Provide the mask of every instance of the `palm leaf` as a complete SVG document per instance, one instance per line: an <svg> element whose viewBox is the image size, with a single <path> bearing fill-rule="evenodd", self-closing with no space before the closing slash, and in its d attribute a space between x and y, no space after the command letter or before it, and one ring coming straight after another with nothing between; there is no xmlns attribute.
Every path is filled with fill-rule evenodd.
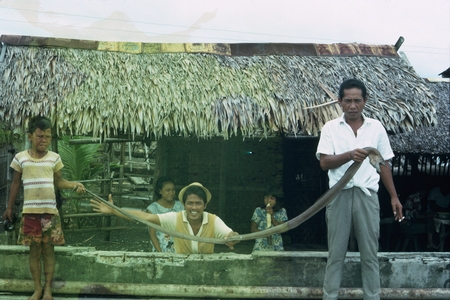
<svg viewBox="0 0 450 300"><path fill-rule="evenodd" d="M103 166L100 162L98 151L100 147L100 144L80 144L72 145L68 142L72 139L68 136L63 136L61 140L58 141L58 148L64 167L62 173L65 179L72 181L86 180L93 179L103 172ZM77 137L73 137L75 140Z"/></svg>

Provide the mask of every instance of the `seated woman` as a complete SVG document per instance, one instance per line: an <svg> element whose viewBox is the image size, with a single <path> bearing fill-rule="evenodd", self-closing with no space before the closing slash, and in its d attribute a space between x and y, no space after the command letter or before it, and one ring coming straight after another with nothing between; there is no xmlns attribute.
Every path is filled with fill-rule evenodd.
<svg viewBox="0 0 450 300"><path fill-rule="evenodd" d="M162 214L170 212L179 212L184 209L183 204L175 198L175 188L174 181L170 178L166 176L162 176L157 180L156 185L154 191L154 197L153 197L156 201L152 203L147 207L147 211L153 214ZM173 244L173 238L169 235L153 228L149 227L150 238L152 246L152 252L167 252L174 253L175 251Z"/></svg>
<svg viewBox="0 0 450 300"><path fill-rule="evenodd" d="M422 209L422 203L423 199L426 199L427 193L425 191L417 192L410 195L405 202L404 206L405 212L405 221L400 224L400 230L405 234L416 234L427 233L427 243L426 248L431 249L438 249L438 246L435 245L433 241L433 234L435 231L433 217L435 217L435 213L424 213Z"/></svg>
<svg viewBox="0 0 450 300"><path fill-rule="evenodd" d="M171 212L163 214L153 214L145 212L132 210L126 210L126 212L147 221L185 234L211 238L221 238L225 239L230 236L239 234L231 229L217 216L204 211L211 198L211 193L201 184L197 182L193 182L181 190L179 194L179 199L184 205L185 209L180 212ZM195 253L207 254L214 253L214 244L198 242L175 237L173 237L174 242L175 252L179 254L197 254ZM106 214L113 214L119 217L129 219L115 209L96 199L91 199L90 204L94 211ZM234 249L235 241L225 243L230 249ZM113 203L112 196L109 194L109 202Z"/></svg>

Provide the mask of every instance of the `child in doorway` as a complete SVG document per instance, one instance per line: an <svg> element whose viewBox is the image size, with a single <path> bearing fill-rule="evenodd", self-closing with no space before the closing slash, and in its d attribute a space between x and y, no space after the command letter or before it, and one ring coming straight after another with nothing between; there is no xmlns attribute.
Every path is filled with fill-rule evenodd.
<svg viewBox="0 0 450 300"><path fill-rule="evenodd" d="M286 210L281 207L280 199L281 197L281 192L277 191L273 186L266 189L264 196L263 204L255 209L251 221L251 232L257 232L283 223L288 220ZM256 239L254 244L253 251L282 251L284 250L282 238L281 234L275 234L268 237Z"/></svg>
<svg viewBox="0 0 450 300"><path fill-rule="evenodd" d="M35 289L34 294L28 299L33 300L43 299L48 300L53 299L51 285L55 269L55 259L54 246L65 244L64 236L62 231L60 218L56 203L55 189L72 189L79 193L86 192L83 184L73 181L68 181L62 178L61 170L63 166L60 156L56 153L48 150L52 138L51 121L47 118L38 115L30 120L28 130L28 139L31 144L31 149L17 153L10 165L14 170L14 174L10 189L8 204L3 216L4 219L12 220L14 203L19 191L22 181L24 190L24 200L18 240L18 244L30 245L30 254L29 265ZM43 259L45 279L44 288L41 284L41 255Z"/></svg>

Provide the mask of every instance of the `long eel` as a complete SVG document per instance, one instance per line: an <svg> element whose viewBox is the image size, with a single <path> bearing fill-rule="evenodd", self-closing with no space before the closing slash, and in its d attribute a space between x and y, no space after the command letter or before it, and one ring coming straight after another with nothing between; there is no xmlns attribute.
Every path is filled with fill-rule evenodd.
<svg viewBox="0 0 450 300"><path fill-rule="evenodd" d="M249 240L266 237L275 234L283 233L296 227L310 218L332 201L337 195L347 184L352 178L361 166L360 162L354 162L347 170L341 179L331 188L320 197L313 205L296 217L282 224L257 232L246 234L231 236L225 239L200 237L186 234L157 225L137 217L126 211L112 204L86 189L87 192L107 205L116 210L128 218L146 225L160 231L175 237L196 241L205 243L224 244L231 242ZM370 164L380 173L380 164L385 166L385 161L377 149L370 147L362 148L370 153L368 155Z"/></svg>

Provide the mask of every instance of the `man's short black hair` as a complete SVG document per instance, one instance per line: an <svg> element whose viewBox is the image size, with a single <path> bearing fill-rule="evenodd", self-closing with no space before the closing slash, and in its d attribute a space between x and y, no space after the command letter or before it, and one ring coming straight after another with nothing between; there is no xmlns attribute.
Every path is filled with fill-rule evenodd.
<svg viewBox="0 0 450 300"><path fill-rule="evenodd" d="M198 196L199 198L203 200L204 204L207 204L207 197L206 193L201 187L197 186L189 186L191 187L187 188L183 195L183 204L185 204L188 196L193 194Z"/></svg>
<svg viewBox="0 0 450 300"><path fill-rule="evenodd" d="M362 81L352 78L354 79L348 79L341 83L343 84L340 85L339 94L339 99L343 99L344 95L344 90L346 90L354 88L360 89L363 99L366 99L367 97L367 91L365 85Z"/></svg>
<svg viewBox="0 0 450 300"><path fill-rule="evenodd" d="M36 116L32 118L31 117L28 127L28 133L32 134L37 130L35 129L40 129L43 131L44 131L52 127L52 124L49 118L41 116Z"/></svg>

